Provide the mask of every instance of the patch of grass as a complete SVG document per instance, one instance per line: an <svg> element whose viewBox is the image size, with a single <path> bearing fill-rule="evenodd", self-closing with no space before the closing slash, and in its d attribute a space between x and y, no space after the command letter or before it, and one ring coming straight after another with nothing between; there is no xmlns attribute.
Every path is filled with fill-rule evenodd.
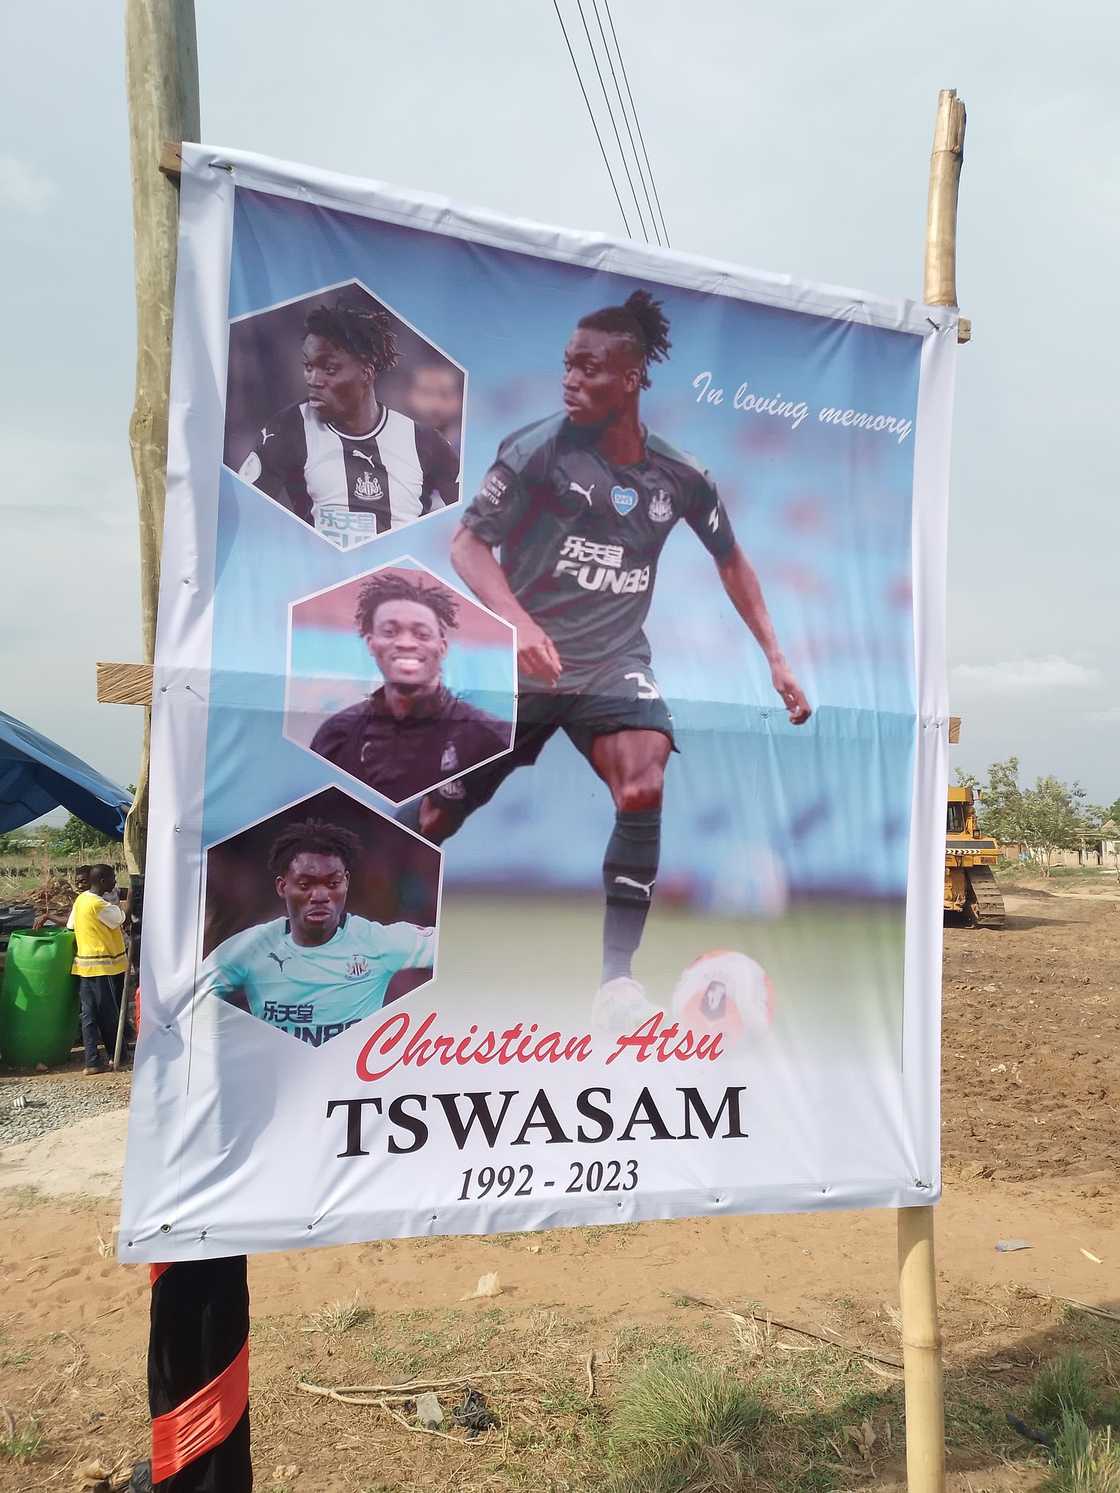
<svg viewBox="0 0 1120 1493"><path fill-rule="evenodd" d="M632 1372L622 1385L607 1434L607 1448L616 1469L614 1487L621 1493L682 1493L693 1488L710 1493L729 1493L743 1487L755 1460L758 1431L765 1415L761 1402L727 1373L679 1354L658 1354Z"/></svg>
<svg viewBox="0 0 1120 1493"><path fill-rule="evenodd" d="M0 1456L21 1464L34 1460L39 1454L42 1448L44 1438L37 1422L31 1419L18 1426L6 1413L4 1430L0 1437Z"/></svg>
<svg viewBox="0 0 1120 1493"><path fill-rule="evenodd" d="M0 1330L0 1368L12 1368L22 1366L31 1361L33 1355L29 1350L12 1346L8 1334L5 1330Z"/></svg>
<svg viewBox="0 0 1120 1493"><path fill-rule="evenodd" d="M586 1413L589 1407L589 1402L585 1393L573 1384L554 1381L549 1388L541 1395L540 1404L541 1410L550 1415L580 1416Z"/></svg>
<svg viewBox="0 0 1120 1493"><path fill-rule="evenodd" d="M1054 1470L1042 1486L1046 1493L1120 1493L1120 1444L1113 1440L1111 1428L1094 1432L1080 1414L1066 1412L1053 1450Z"/></svg>
<svg viewBox="0 0 1120 1493"><path fill-rule="evenodd" d="M1120 1493L1120 1444L1114 1436L1114 1426L1120 1426L1120 1404L1108 1401L1099 1390L1088 1362L1079 1353L1070 1353L1043 1367L1031 1388L1027 1403L1028 1414L1038 1428L1048 1434L1052 1469L1042 1486L1044 1493Z"/></svg>
<svg viewBox="0 0 1120 1493"><path fill-rule="evenodd" d="M424 1366L421 1354L404 1351L394 1345L374 1342L368 1346L367 1352L369 1360L379 1374L389 1377L405 1378Z"/></svg>
<svg viewBox="0 0 1120 1493"><path fill-rule="evenodd" d="M571 1230L572 1235L587 1249L598 1248L618 1247L637 1234L641 1225L634 1223L617 1223L575 1228Z"/></svg>
<svg viewBox="0 0 1120 1493"><path fill-rule="evenodd" d="M356 1294L350 1301L337 1300L309 1316L309 1324L304 1330L308 1332L318 1332L332 1336L339 1336L370 1320L373 1314L360 1305Z"/></svg>
<svg viewBox="0 0 1120 1493"><path fill-rule="evenodd" d="M951 1444L963 1447L976 1448L997 1446L1001 1441L1008 1441L1005 1414L967 1394L946 1396L945 1413L947 1437Z"/></svg>
<svg viewBox="0 0 1120 1493"><path fill-rule="evenodd" d="M662 1358L672 1355L687 1359L692 1352L680 1337L661 1328L643 1322L626 1322L617 1329L610 1351L611 1356L620 1367L639 1359L643 1360L654 1354Z"/></svg>
<svg viewBox="0 0 1120 1493"><path fill-rule="evenodd" d="M4 1214L20 1213L45 1202L44 1196L33 1185L22 1185L4 1190L2 1201ZM10 1075L2 1074L5 1078Z"/></svg>
<svg viewBox="0 0 1120 1493"><path fill-rule="evenodd" d="M900 1477L905 1444L902 1387L898 1373L833 1344L810 1342L748 1317L748 1310L662 1311L657 1318L601 1320L590 1305L570 1312L474 1302L428 1310L378 1311L375 1326L310 1342L299 1334L307 1317L287 1317L279 1344L296 1360L308 1349L324 1382L398 1382L413 1376L440 1380L475 1375L503 1430L460 1471L452 1463L456 1449L438 1441L423 1443L378 1416L380 1487L371 1463L339 1452L337 1485L368 1493L418 1493L422 1487L460 1487L466 1493L501 1487L511 1493L732 1493L837 1493ZM1012 1379L987 1370L987 1356L958 1362L945 1376L947 1444L952 1457L980 1470L1004 1462L1040 1466L1039 1450L1007 1424L1009 1410L1026 1416L1031 1380L1022 1364ZM1088 1365L1083 1373L1053 1364L1036 1391L1039 1402L1077 1399L1078 1384L1096 1389L1101 1408L1086 1446L1035 1475L1063 1477L1049 1493L1097 1493L1094 1476L1105 1493L1120 1493L1105 1477L1120 1434L1102 1435L1117 1386L1103 1339L1087 1342L1071 1319L1051 1341L1051 1352L1081 1351ZM256 1391L258 1426L283 1427L284 1459L305 1459L293 1444L291 1382L286 1376ZM297 1400L298 1437L322 1441L324 1406ZM350 1428L352 1413L329 1406L333 1428ZM1032 1301L1014 1330L1036 1326ZM413 1465L420 1445L426 1458L421 1477ZM302 1485L303 1480L273 1475L270 1483ZM594 1350L593 1394L585 1366ZM512 1368L516 1376L481 1377ZM1056 1439L1061 1422L1045 1428ZM446 1414L452 1400L439 1391Z"/></svg>
<svg viewBox="0 0 1120 1493"><path fill-rule="evenodd" d="M1032 1387L1028 1401L1028 1414L1035 1424L1046 1430L1057 1430L1068 1416L1080 1417L1083 1422L1093 1422L1100 1410L1100 1398L1093 1384L1088 1363L1080 1354L1072 1353L1055 1360L1042 1368Z"/></svg>

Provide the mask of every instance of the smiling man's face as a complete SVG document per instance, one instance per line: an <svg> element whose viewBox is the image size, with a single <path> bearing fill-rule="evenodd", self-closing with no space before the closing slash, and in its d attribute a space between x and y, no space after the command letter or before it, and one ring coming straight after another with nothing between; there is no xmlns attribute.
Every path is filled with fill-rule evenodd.
<svg viewBox="0 0 1120 1493"><path fill-rule="evenodd" d="M434 613L423 603L401 599L382 602L374 614L371 631L365 634L365 641L382 674L385 684L406 692L427 692L438 688L444 658L447 652L447 642Z"/></svg>

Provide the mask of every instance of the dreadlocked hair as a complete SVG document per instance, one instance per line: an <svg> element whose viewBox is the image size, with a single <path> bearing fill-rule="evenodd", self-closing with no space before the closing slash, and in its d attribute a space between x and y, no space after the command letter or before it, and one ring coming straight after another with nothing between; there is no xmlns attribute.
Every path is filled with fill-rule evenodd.
<svg viewBox="0 0 1120 1493"><path fill-rule="evenodd" d="M644 290L638 290L633 292L621 306L606 307L584 316L577 325L582 328L627 336L637 345L642 364L641 388L649 388L648 364L652 362L662 362L668 358L671 345L669 337L669 322L661 308L661 303Z"/></svg>
<svg viewBox="0 0 1120 1493"><path fill-rule="evenodd" d="M368 309L348 304L340 295L332 306L320 304L312 308L305 318L305 333L322 337L370 365L377 376L395 366L399 353L391 317L379 307Z"/></svg>
<svg viewBox="0 0 1120 1493"><path fill-rule="evenodd" d="M369 577L359 589L355 620L359 635L364 636L372 632L377 608L387 601L409 601L425 606L434 614L443 633L454 630L458 621L458 605L451 592L439 584L427 584L418 576L414 577L400 572L386 571Z"/></svg>
<svg viewBox="0 0 1120 1493"><path fill-rule="evenodd" d="M352 871L361 857L362 851L359 836L345 828L316 818L291 824L277 836L270 849L267 868L274 877L285 876L296 855L305 853L336 857L341 861L347 872Z"/></svg>

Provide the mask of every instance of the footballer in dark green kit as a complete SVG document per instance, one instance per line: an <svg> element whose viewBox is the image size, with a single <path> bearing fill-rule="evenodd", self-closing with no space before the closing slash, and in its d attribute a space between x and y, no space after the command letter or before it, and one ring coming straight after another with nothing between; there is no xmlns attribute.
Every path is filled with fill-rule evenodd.
<svg viewBox="0 0 1120 1493"><path fill-rule="evenodd" d="M602 980L594 1011L596 1025L617 1031L653 1012L631 970L658 876L664 771L674 744L672 719L658 686L644 629L664 544L676 524L683 520L710 553L725 593L767 658L774 687L794 724L807 722L812 711L779 646L756 573L734 537L728 514L709 475L694 460L642 425L638 405L652 365L669 357L669 325L659 302L639 289L624 302L582 317L564 350L563 411L506 438L451 543L453 565L481 602L516 627L519 671L518 717L512 752L425 797L415 818L421 833L438 844L454 833L469 814L486 803L513 769L534 763L549 737L562 729L612 793L616 815L603 863L605 899Z"/></svg>

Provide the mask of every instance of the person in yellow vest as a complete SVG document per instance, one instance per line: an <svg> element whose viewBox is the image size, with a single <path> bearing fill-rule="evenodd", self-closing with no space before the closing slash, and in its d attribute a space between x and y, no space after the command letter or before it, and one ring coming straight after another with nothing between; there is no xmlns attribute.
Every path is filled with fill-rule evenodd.
<svg viewBox="0 0 1120 1493"><path fill-rule="evenodd" d="M80 1012L86 1075L107 1071L99 1052L99 1039L111 1063L114 1053L127 960L123 930L127 911L106 896L115 890L115 873L109 865L99 864L91 867L89 889L80 893L74 904L71 918L77 946L71 972L79 977ZM131 1042L131 1033L126 1025L125 1040Z"/></svg>

